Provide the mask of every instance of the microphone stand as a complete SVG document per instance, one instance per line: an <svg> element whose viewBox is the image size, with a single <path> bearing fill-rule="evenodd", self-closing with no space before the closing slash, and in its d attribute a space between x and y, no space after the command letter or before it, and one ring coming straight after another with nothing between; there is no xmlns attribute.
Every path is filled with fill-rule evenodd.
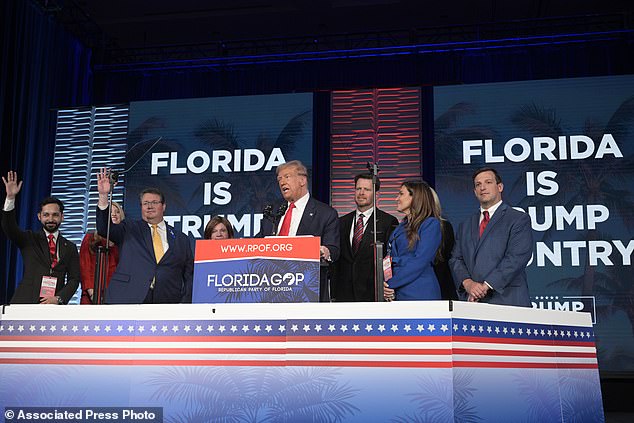
<svg viewBox="0 0 634 423"><path fill-rule="evenodd" d="M104 294L106 286L109 260L110 242L110 233L112 205L113 190L120 174L126 174L135 167L138 162L159 142L164 138L160 135L146 151L128 168L120 172L111 169L109 174L110 186L108 201L108 217L105 247L101 246L97 246L95 265L95 276L94 283L93 304L103 304ZM136 148L136 145L131 148Z"/></svg>
<svg viewBox="0 0 634 423"><path fill-rule="evenodd" d="M367 162L367 167L372 176L374 197L373 226L373 242L374 266L375 302L384 302L384 276L383 269L384 247L383 242L377 240L377 182L379 170L378 163Z"/></svg>
<svg viewBox="0 0 634 423"><path fill-rule="evenodd" d="M110 182L110 188L108 196L108 206L107 210L108 216L105 246L97 246L95 267L93 304L103 304L109 266L110 238L110 229L111 223L113 190L118 178L118 172L111 172L109 176Z"/></svg>

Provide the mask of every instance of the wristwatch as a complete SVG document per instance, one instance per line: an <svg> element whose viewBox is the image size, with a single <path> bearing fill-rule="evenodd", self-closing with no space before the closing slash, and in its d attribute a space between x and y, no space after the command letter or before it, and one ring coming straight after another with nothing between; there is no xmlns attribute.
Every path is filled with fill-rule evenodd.
<svg viewBox="0 0 634 423"><path fill-rule="evenodd" d="M61 297L62 296L56 296L57 300L57 304L59 305L63 305L64 303Z"/></svg>

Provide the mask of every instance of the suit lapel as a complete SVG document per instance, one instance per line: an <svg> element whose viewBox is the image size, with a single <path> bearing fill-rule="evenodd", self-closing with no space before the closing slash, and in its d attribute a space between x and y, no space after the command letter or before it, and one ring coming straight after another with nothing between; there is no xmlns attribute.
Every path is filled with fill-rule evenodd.
<svg viewBox="0 0 634 423"><path fill-rule="evenodd" d="M476 254L480 245L479 226L480 210L471 217L471 222L470 226L471 230L471 235L472 247L474 252L473 257Z"/></svg>
<svg viewBox="0 0 634 423"><path fill-rule="evenodd" d="M168 254L172 254L174 253L175 243L175 235L174 230L171 226L166 224L166 234L167 240L169 247L168 249L165 253L161 261L165 259Z"/></svg>
<svg viewBox="0 0 634 423"><path fill-rule="evenodd" d="M347 215L342 218L341 227L341 231L340 246L343 252L345 251L348 256L352 257L353 255L350 240L350 233L352 226L352 221L354 220L356 215L356 211Z"/></svg>
<svg viewBox="0 0 634 423"><path fill-rule="evenodd" d="M311 196L308 201L301 219L298 227L296 235L312 235L310 228L312 227L312 223L315 215L315 204Z"/></svg>
<svg viewBox="0 0 634 423"><path fill-rule="evenodd" d="M152 230L149 224L142 220L139 223L139 229L141 232L142 238L146 248L150 255L155 260L156 258L154 253L154 249L152 239Z"/></svg>
<svg viewBox="0 0 634 423"><path fill-rule="evenodd" d="M478 240L475 253L477 254L477 252L480 246L493 230L495 225L502 219L505 213L508 206L502 202L491 218L484 231L481 237L479 237L479 212L476 218L476 234Z"/></svg>
<svg viewBox="0 0 634 423"><path fill-rule="evenodd" d="M373 227L373 213L368 217L366 226L362 237L360 243L358 251L360 251L364 248L368 247L372 244L374 240L373 233L374 228ZM380 223L378 219L380 215L377 215L377 231L380 226Z"/></svg>
<svg viewBox="0 0 634 423"><path fill-rule="evenodd" d="M502 203L491 218L483 234L482 239L486 238L496 225L503 217L506 212L508 206L504 203Z"/></svg>
<svg viewBox="0 0 634 423"><path fill-rule="evenodd" d="M58 263L63 261L65 257L66 247L65 249L67 240L60 234L59 233L56 246L58 258Z"/></svg>
<svg viewBox="0 0 634 423"><path fill-rule="evenodd" d="M52 258L50 253L48 244L48 240L43 230L38 231L36 236L37 238L37 246L43 262L49 264L49 268L52 264Z"/></svg>

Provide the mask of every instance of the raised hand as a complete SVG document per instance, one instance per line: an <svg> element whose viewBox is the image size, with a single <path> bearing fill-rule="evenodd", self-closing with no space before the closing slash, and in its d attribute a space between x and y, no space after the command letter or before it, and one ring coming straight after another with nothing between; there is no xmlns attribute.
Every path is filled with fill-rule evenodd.
<svg viewBox="0 0 634 423"><path fill-rule="evenodd" d="M17 172L9 171L6 178L2 177L4 183L7 196L7 199L13 200L20 191L22 186L23 181L17 181L18 177Z"/></svg>
<svg viewBox="0 0 634 423"><path fill-rule="evenodd" d="M107 195L110 191L111 186L110 179L110 170L105 168L101 168L97 175L98 190L99 194L105 194Z"/></svg>

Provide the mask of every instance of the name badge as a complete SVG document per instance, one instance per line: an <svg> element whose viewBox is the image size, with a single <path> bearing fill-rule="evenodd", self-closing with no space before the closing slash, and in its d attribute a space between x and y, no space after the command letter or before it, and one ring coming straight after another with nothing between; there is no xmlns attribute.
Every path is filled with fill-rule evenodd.
<svg viewBox="0 0 634 423"><path fill-rule="evenodd" d="M392 261L391 256L387 255L383 260L383 264L384 280L386 283L392 276Z"/></svg>
<svg viewBox="0 0 634 423"><path fill-rule="evenodd" d="M55 296L56 289L57 283L57 277L49 276L42 276L42 279L40 293L40 297L44 297Z"/></svg>

